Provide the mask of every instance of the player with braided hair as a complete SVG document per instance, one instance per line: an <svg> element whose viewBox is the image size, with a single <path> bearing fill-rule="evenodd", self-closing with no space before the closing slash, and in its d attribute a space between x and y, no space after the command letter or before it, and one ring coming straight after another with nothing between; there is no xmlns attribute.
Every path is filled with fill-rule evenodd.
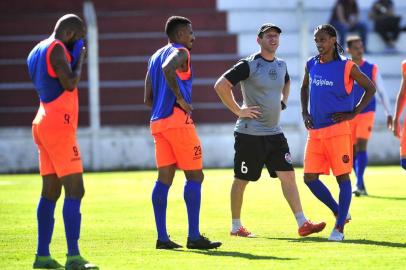
<svg viewBox="0 0 406 270"><path fill-rule="evenodd" d="M301 89L301 96L302 114L305 126L308 130L308 135L304 158L304 181L314 195L322 202L331 209L336 218L335 226L329 238L332 241L341 241L345 238L343 232L345 223L349 221L350 217L348 213L351 201L352 189L349 175L352 169L352 147L351 132L349 121L362 111L369 102L376 90L374 85L366 75L362 73L355 63L342 57L343 49L337 42L337 33L334 26L327 24L317 26L313 34L319 55L310 58L307 62ZM319 179L320 174L328 175L331 169L337 180L340 190L338 204L334 199L328 189ZM354 104L354 96L352 92L354 80L365 90L365 94L358 104Z"/></svg>
<svg viewBox="0 0 406 270"><path fill-rule="evenodd" d="M332 25L326 24L322 25L320 25L315 28L314 33L315 37L318 31L322 31L326 33L331 37L337 37L337 34L335 29ZM341 60L341 56L344 52L344 50L342 46L336 41L334 44L333 57L334 60ZM316 57L316 59L320 59L321 57L321 53L314 57Z"/></svg>

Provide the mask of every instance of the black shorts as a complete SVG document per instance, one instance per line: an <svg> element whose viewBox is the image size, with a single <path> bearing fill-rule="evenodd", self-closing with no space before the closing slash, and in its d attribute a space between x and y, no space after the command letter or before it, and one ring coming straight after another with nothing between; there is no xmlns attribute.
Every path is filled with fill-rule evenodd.
<svg viewBox="0 0 406 270"><path fill-rule="evenodd" d="M266 166L271 177L276 178L276 171L293 171L292 161L287 141L283 133L274 135L260 136L249 135L236 132L234 133L235 139L234 147L235 151L234 162L234 176L240 180L255 181L259 179L264 165Z"/></svg>

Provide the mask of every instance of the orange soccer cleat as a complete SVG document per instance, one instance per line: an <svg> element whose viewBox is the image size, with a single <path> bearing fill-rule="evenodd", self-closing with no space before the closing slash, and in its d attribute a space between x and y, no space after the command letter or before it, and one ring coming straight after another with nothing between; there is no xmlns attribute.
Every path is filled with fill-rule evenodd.
<svg viewBox="0 0 406 270"><path fill-rule="evenodd" d="M236 232L230 232L231 237L232 236L247 237L249 238L254 237L255 237L255 235L248 231L245 227L241 226Z"/></svg>
<svg viewBox="0 0 406 270"><path fill-rule="evenodd" d="M306 236L307 236L313 233L317 233L321 231L325 228L326 224L325 222L315 223L314 223L309 220L308 219L298 230L298 234L303 237Z"/></svg>

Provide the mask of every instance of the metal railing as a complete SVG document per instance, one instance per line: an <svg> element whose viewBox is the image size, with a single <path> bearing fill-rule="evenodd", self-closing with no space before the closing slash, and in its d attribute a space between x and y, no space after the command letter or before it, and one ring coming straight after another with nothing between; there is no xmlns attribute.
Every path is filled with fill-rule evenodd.
<svg viewBox="0 0 406 270"><path fill-rule="evenodd" d="M99 85L99 66L98 43L98 31L96 13L92 1L84 1L83 11L87 27L87 68L88 74L89 108L90 129L91 139L91 168L97 171L100 167L100 159L98 143L99 139L100 122Z"/></svg>

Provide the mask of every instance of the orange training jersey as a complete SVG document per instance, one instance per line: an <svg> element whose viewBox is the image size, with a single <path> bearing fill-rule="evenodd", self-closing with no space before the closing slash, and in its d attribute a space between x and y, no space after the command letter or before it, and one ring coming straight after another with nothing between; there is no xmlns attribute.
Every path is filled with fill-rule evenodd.
<svg viewBox="0 0 406 270"><path fill-rule="evenodd" d="M35 118L32 124L39 124L44 127L54 129L69 126L76 130L78 123L78 114L79 110L78 95L78 90L77 88L72 91L62 90L55 98L48 102L40 99L40 104L39 109ZM58 85L60 85L59 80L50 62L50 56L52 51L57 44L61 46L64 49L67 60L71 63L71 57L65 46L61 41L55 39L50 42L48 46L36 46L30 54L30 58L34 59L29 67L31 77L36 87L39 93L41 99L41 92L45 90L49 93L53 91L52 86L55 87L54 91L60 91ZM44 85L41 81L41 78L49 83ZM41 76L33 76L33 74L39 74ZM43 50L45 53L37 52ZM36 53L32 52L37 49ZM45 63L45 69L43 66Z"/></svg>

